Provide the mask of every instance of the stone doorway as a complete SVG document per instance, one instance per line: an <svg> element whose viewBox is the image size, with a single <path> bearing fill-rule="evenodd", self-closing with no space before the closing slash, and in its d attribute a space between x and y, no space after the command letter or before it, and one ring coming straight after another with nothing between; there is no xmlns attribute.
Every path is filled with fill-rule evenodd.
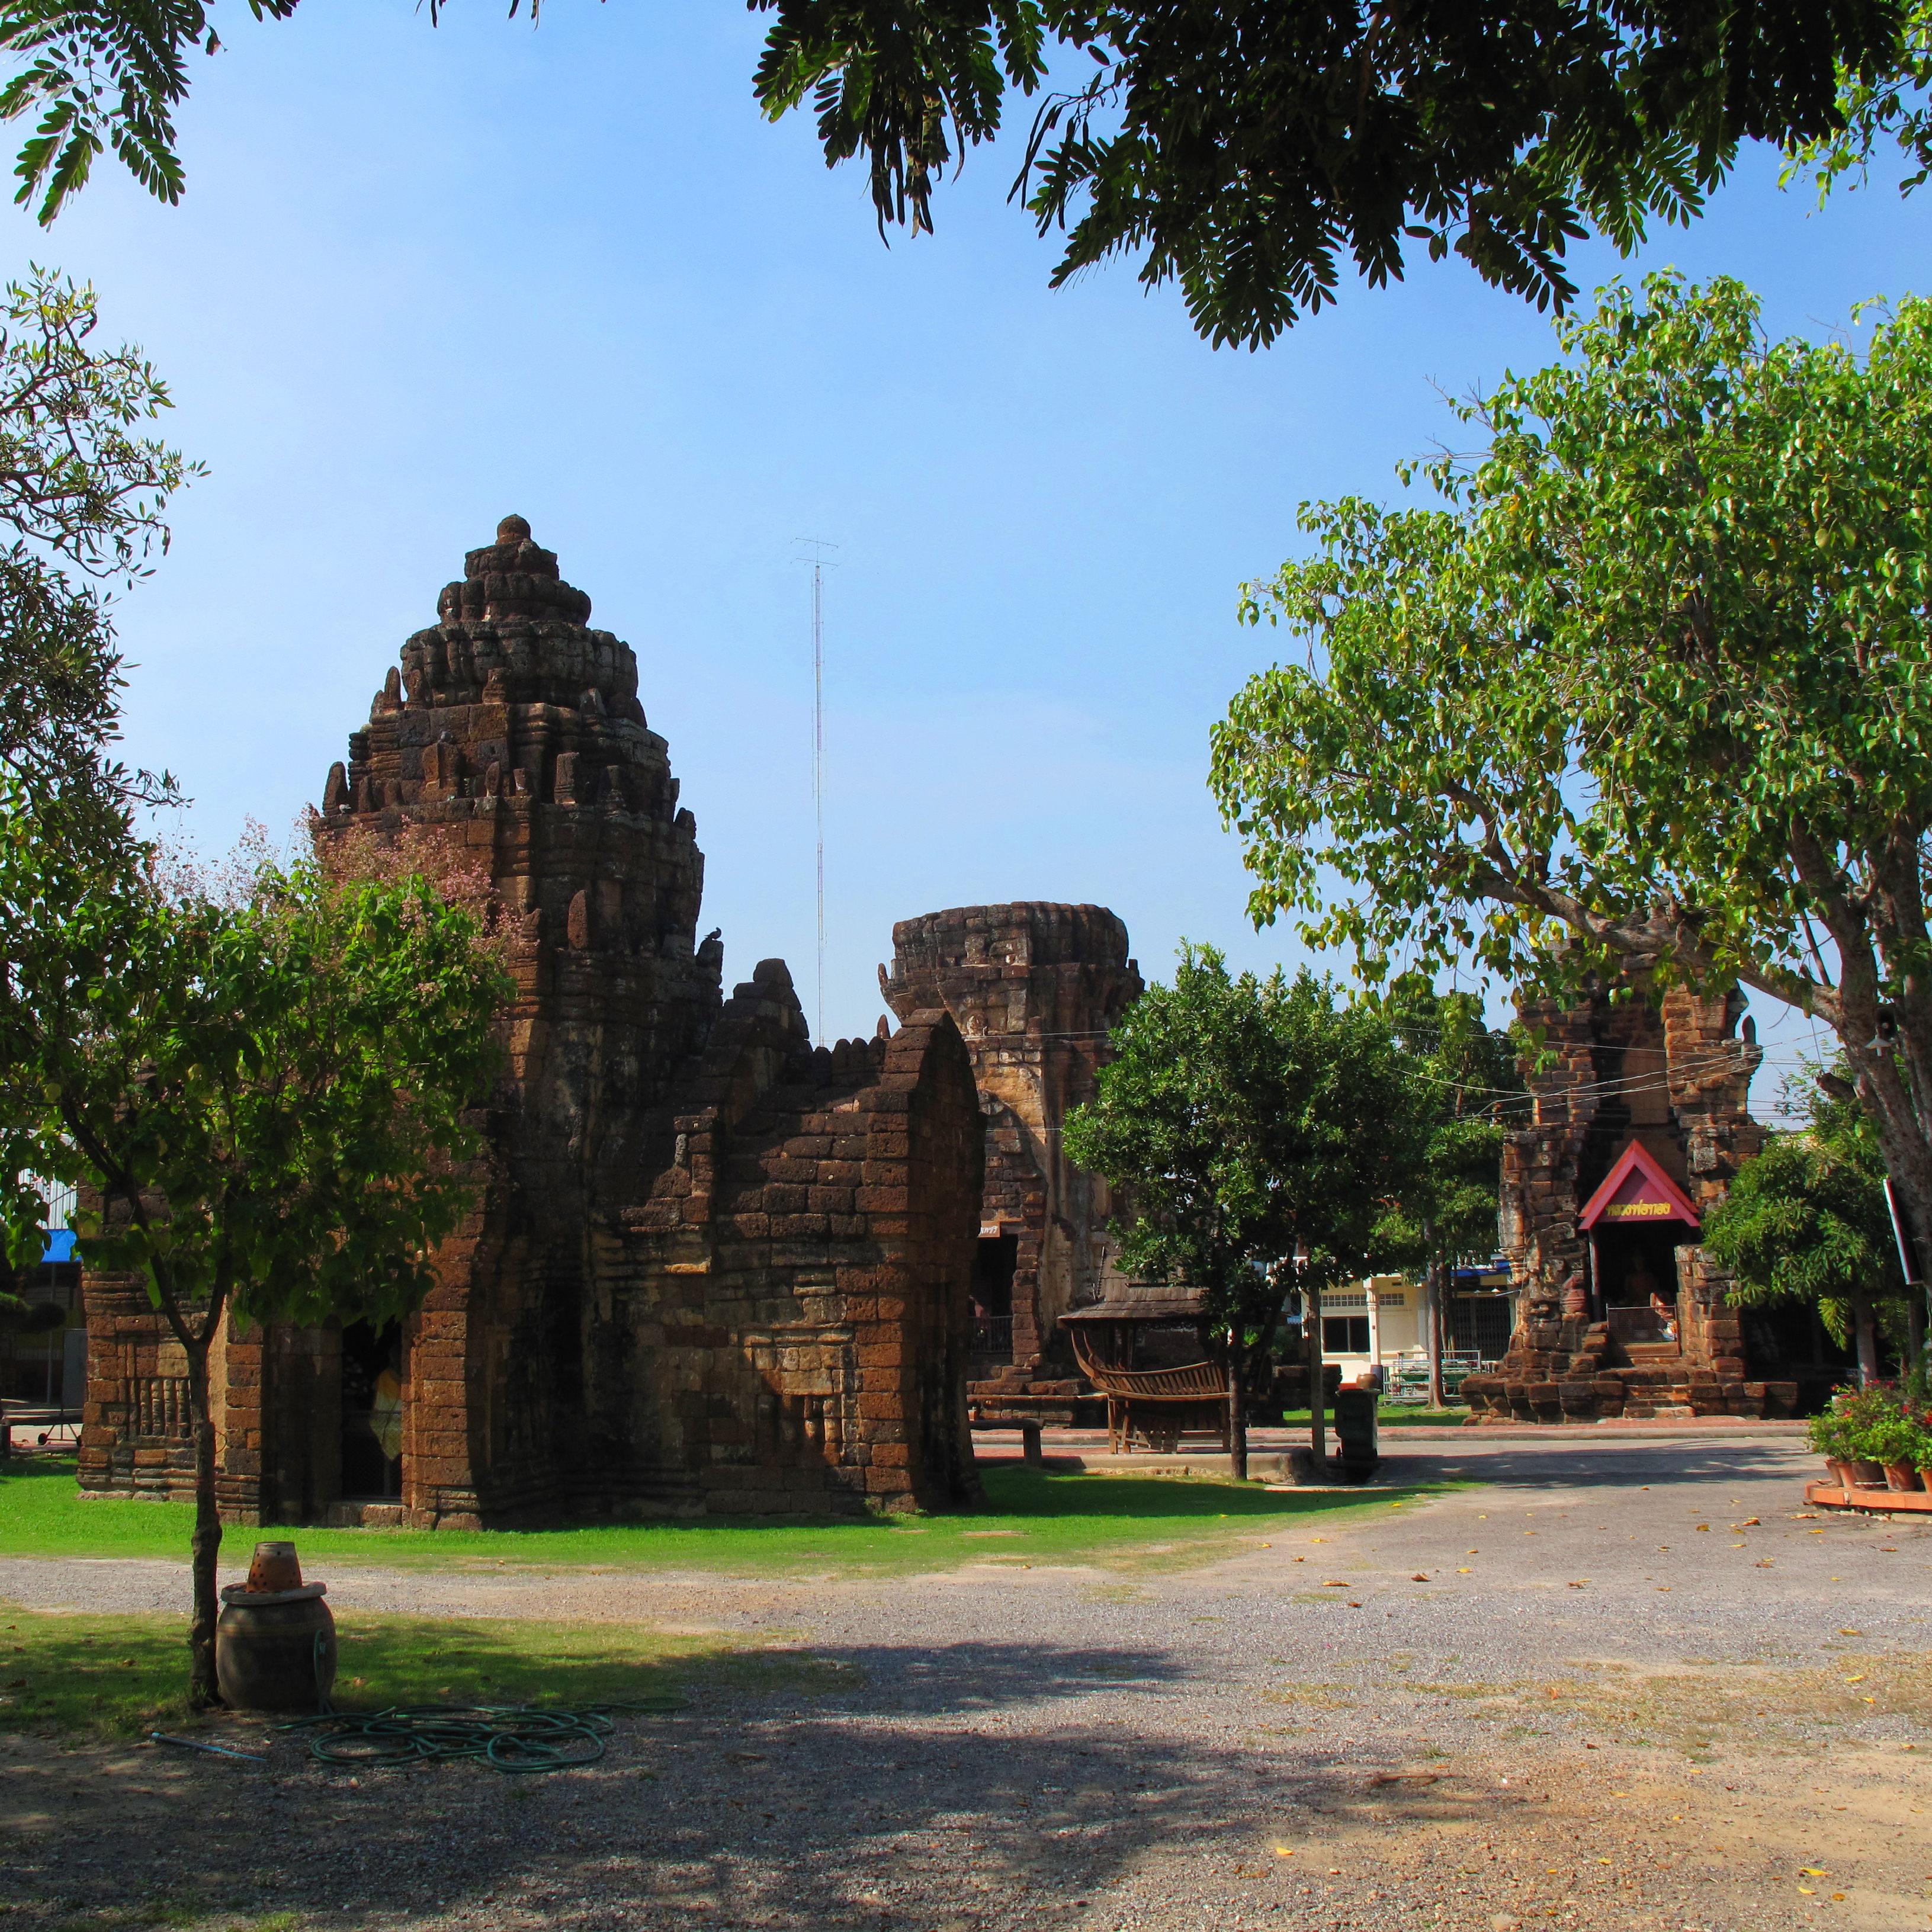
<svg viewBox="0 0 1932 1932"><path fill-rule="evenodd" d="M344 1327L341 1336L341 1492L343 1501L352 1502L398 1502L402 1496L403 1337L400 1324L360 1322Z"/></svg>
<svg viewBox="0 0 1932 1932"><path fill-rule="evenodd" d="M980 1237L976 1244L970 1282L973 1316L971 1354L1004 1362L1011 1358L1012 1340L1012 1291L1018 1260L1018 1238L1016 1233Z"/></svg>
<svg viewBox="0 0 1932 1932"><path fill-rule="evenodd" d="M1680 1292L1676 1250L1693 1232L1674 1222L1650 1226L1603 1223L1594 1231L1594 1259L1598 1274L1598 1293L1615 1337L1626 1346L1670 1347L1681 1353L1682 1311L1672 1318L1678 1334L1666 1336L1662 1322L1651 1307L1653 1293L1678 1310Z"/></svg>

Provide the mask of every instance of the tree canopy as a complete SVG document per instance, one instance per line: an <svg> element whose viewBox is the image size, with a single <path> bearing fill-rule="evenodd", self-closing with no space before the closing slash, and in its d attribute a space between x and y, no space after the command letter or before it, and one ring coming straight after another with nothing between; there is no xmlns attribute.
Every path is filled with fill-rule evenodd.
<svg viewBox="0 0 1932 1932"><path fill-rule="evenodd" d="M1894 86L1916 58L1900 0L1841 0L1726 9L1683 0L1498 0L1389 9L1346 0L1229 0L1181 7L1123 0L751 0L774 17L753 82L758 104L773 119L810 104L829 166L861 158L878 224L930 230L936 183L966 148L994 139L1012 97L1036 100L1012 191L1043 234L1065 232L1055 286L1111 256L1138 257L1144 284L1178 283L1197 329L1214 342L1260 346L1334 299L1346 273L1378 285L1402 275L1409 251L1464 258L1488 281L1548 307L1575 294L1562 264L1568 246L1593 230L1628 251L1652 221L1690 220L1749 139L1798 148L1844 137L1845 106ZM0 47L20 63L0 94L0 117L32 121L16 168L19 200L49 222L110 148L153 194L173 202L183 188L172 117L188 89L188 55L220 44L203 0L0 0ZM295 0L247 0L254 17L286 16Z"/></svg>
<svg viewBox="0 0 1932 1932"><path fill-rule="evenodd" d="M1316 553L1250 593L1246 613L1300 634L1306 656L1252 679L1216 730L1212 784L1245 842L1258 921L1289 914L1311 943L1350 944L1369 977L1385 982L1472 956L1509 982L1574 996L1591 974L1632 969L1711 988L1742 982L1833 1027L1921 1240L1932 1227L1932 1000L1923 869L1932 817L1932 305L1910 300L1878 316L1862 356L1842 341L1766 340L1748 290L1660 275L1558 326L1567 362L1504 382L1460 412L1490 446L1469 462L1445 456L1427 469L1447 507L1386 510L1359 500L1304 507Z"/></svg>
<svg viewBox="0 0 1932 1932"><path fill-rule="evenodd" d="M1369 1271L1387 1204L1408 1183L1424 1137L1406 1064L1384 1016L1340 999L1334 984L1309 974L1232 976L1214 948L1184 946L1171 986L1150 986L1112 1031L1115 1058L1100 1072L1095 1100L1070 1114L1063 1142L1069 1156L1128 1192L1134 1216L1118 1228L1124 1267L1149 1278L1184 1282L1203 1290L1203 1326L1219 1338L1229 1366L1238 1474L1245 1472L1241 1395L1271 1343L1286 1297L1300 1282L1315 1288Z"/></svg>

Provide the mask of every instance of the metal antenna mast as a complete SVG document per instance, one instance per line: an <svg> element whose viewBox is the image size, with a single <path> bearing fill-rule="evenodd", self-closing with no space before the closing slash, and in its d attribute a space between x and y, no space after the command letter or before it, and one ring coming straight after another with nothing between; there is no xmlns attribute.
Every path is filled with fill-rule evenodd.
<svg viewBox="0 0 1932 1932"><path fill-rule="evenodd" d="M823 584L826 551L838 547L820 539L801 538L794 540L811 548L812 555L797 560L810 563L812 571L811 615L814 688L812 778L815 834L815 875L817 934L817 976L815 1040L824 1044L824 1000L826 942L824 815Z"/></svg>

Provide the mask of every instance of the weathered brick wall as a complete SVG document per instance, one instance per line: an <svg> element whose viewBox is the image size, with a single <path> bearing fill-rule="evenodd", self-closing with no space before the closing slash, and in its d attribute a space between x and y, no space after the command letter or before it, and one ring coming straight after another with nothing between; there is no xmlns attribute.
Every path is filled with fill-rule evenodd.
<svg viewBox="0 0 1932 1932"><path fill-rule="evenodd" d="M629 1332L664 1357L662 1387L647 1372L628 1382L634 1439L656 1444L661 1461L712 1509L734 1511L953 1504L977 1496L963 1400L970 1275L980 1208L980 1118L970 1064L955 1025L943 1011L915 1015L892 1037L811 1049L802 1013L782 962L766 962L726 1006L701 1073L668 1123L671 1156L645 1202L622 1215L631 1255L614 1281L629 1308Z"/></svg>
<svg viewBox="0 0 1932 1932"><path fill-rule="evenodd" d="M879 968L882 991L899 1016L940 1006L954 1016L970 1054L986 1122L983 1225L1018 1237L1012 1304L1012 1360L1025 1364L1051 1350L1058 1319L1070 1307L1098 1299L1112 1250L1105 1227L1114 1207L1105 1184L1065 1158L1059 1130L1070 1109L1093 1096L1096 1071L1108 1058L1107 1033L1143 988L1123 922L1100 906L1019 902L952 909L896 923L892 970Z"/></svg>

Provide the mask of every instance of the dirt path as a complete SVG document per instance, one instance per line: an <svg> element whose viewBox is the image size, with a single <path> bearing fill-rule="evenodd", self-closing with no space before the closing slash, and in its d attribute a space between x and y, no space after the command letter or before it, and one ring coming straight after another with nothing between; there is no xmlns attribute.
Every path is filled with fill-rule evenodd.
<svg viewBox="0 0 1932 1932"><path fill-rule="evenodd" d="M858 1688L818 1699L704 1694L685 1713L628 1726L602 1766L524 1781L470 1768L355 1778L311 1766L282 1739L265 1767L10 1738L0 1745L0 1912L4 1932L293 1912L313 1926L939 1928L1899 1928L1932 1924L1932 1532L1803 1514L1803 1453L1781 1441L1457 1444L1405 1461L1401 1474L1463 1475L1480 1487L1275 1538L1208 1571L1130 1579L997 1561L943 1576L869 1584L597 1573L400 1574L346 1569L329 1580L338 1617L362 1610L652 1622L794 1642L856 1667ZM173 1565L0 1562L0 1595L22 1604L137 1608L180 1600ZM184 1844L206 1877L183 1880Z"/></svg>

